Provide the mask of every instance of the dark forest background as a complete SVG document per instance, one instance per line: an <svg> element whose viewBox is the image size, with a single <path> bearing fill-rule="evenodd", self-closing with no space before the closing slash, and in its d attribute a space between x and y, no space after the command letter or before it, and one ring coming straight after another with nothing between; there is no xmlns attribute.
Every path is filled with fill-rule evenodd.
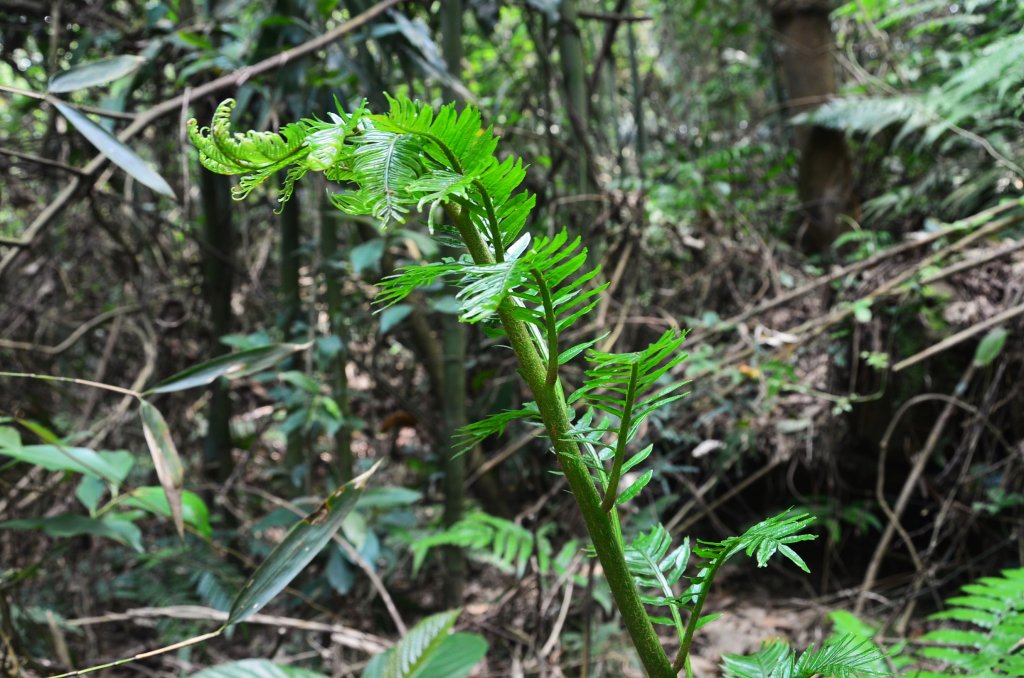
<svg viewBox="0 0 1024 678"><path fill-rule="evenodd" d="M479 328L459 325L451 291L439 286L375 313L376 284L400 265L446 255L421 217L385 231L333 209L326 180L303 182L280 214L273 186L234 203L231 179L202 169L184 131L187 118L206 124L220 100L236 98L235 125L263 131L366 101L374 111L387 108L385 93L478 107L509 152L529 163L525 186L538 197L529 229L583 235L608 287L578 341L601 334L604 350L634 351L672 328L686 329L688 396L654 415L640 433L656 474L642 500L625 509L624 529L636 534L661 520L675 538L721 539L789 506L815 514L818 540L800 545L812 575L779 567L753 578L750 562L725 571L710 606L724 613L694 650L709 676L723 653L754 652L764 638L782 636L803 647L830 633L829 611L853 610L889 644L916 637L959 586L1022 564L1024 504L1024 253L1024 9L1012 0L707 2L699 0L0 0L0 675L42 676L122 658L205 633L222 620L250 571L319 499L381 458L387 461L335 539L260 618L220 638L108 670L104 675L185 676L227 661L260 658L333 676L362 675L366 662L428 614L461 606L460 629L487 639L488 650L471 675L641 675L585 549L585 530L542 436L517 424L467 453L463 469L447 462L454 428L524 402L511 353ZM219 356L242 351L244 365L207 386L147 396L161 412L183 462L185 538L176 535L133 394Z"/></svg>

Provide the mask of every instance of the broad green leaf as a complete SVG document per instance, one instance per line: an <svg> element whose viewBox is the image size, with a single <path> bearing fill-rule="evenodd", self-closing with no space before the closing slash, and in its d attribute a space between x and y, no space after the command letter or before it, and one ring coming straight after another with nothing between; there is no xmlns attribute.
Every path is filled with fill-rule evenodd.
<svg viewBox="0 0 1024 678"><path fill-rule="evenodd" d="M99 502L103 495L107 489L107 484L101 479L90 475L86 475L81 478L76 488L75 495L89 512L91 516L95 514L99 506Z"/></svg>
<svg viewBox="0 0 1024 678"><path fill-rule="evenodd" d="M52 103L65 118L91 143L114 164L120 167L139 182L160 194L173 198L175 197L173 190L167 182L145 161L126 145L87 117L77 109L63 102L53 101Z"/></svg>
<svg viewBox="0 0 1024 678"><path fill-rule="evenodd" d="M842 635L854 635L863 638L872 638L877 634L877 629L862 620L853 614L845 610L833 610L826 615L833 625L835 633Z"/></svg>
<svg viewBox="0 0 1024 678"><path fill-rule="evenodd" d="M488 643L482 636L472 633L455 633L445 637L437 651L429 658L421 670L415 674L416 678L465 678L479 661L485 656L488 649Z"/></svg>
<svg viewBox="0 0 1024 678"><path fill-rule="evenodd" d="M350 255L352 263L353 272L359 274L368 270L376 270L383 255L385 242L383 238L377 238L351 248Z"/></svg>
<svg viewBox="0 0 1024 678"><path fill-rule="evenodd" d="M387 333L408 316L413 311L412 306L405 304L398 304L385 308L380 315L380 330L382 335Z"/></svg>
<svg viewBox="0 0 1024 678"><path fill-rule="evenodd" d="M172 512L163 489L155 486L137 487L119 501L124 506L137 508L166 517L173 518ZM212 532L209 520L209 511L204 501L196 494L187 490L182 492L182 516L184 523L190 525L203 536L210 537Z"/></svg>
<svg viewBox="0 0 1024 678"><path fill-rule="evenodd" d="M296 667L276 664L265 659L246 659L216 666L205 669L191 675L191 678L327 678L323 674Z"/></svg>
<svg viewBox="0 0 1024 678"><path fill-rule="evenodd" d="M105 84L126 76L138 69L146 61L143 57L128 55L119 55L76 65L61 73L54 75L50 80L48 88L49 93L63 93Z"/></svg>
<svg viewBox="0 0 1024 678"><path fill-rule="evenodd" d="M295 524L284 538L250 577L235 599L225 626L229 626L243 621L262 608L292 581L325 546L342 524L345 518L357 502L370 478L381 465L379 460L370 470L340 487L316 510Z"/></svg>
<svg viewBox="0 0 1024 678"><path fill-rule="evenodd" d="M395 647L385 653L382 659L376 658L363 674L363 678L420 678L432 657L440 651L462 609L455 609L430 616L422 620L408 632ZM480 659L477 657L473 664Z"/></svg>
<svg viewBox="0 0 1024 678"><path fill-rule="evenodd" d="M982 338L977 347L973 362L976 367L985 367L992 363L1002 350L1006 342L1008 335L1008 331L1004 328L998 327L991 330Z"/></svg>
<svg viewBox="0 0 1024 678"><path fill-rule="evenodd" d="M131 456L124 452L96 452L88 448L74 447L66 447L59 445L29 445L18 447L0 447L0 454L53 471L69 471L100 478L116 486L121 485L132 463L125 464L123 458Z"/></svg>
<svg viewBox="0 0 1024 678"><path fill-rule="evenodd" d="M181 493L184 479L184 469L176 448L169 432L168 427L161 413L147 401L143 400L139 403L145 438L147 442L158 478L168 501L171 516L179 536L184 536L184 525Z"/></svg>
<svg viewBox="0 0 1024 678"><path fill-rule="evenodd" d="M0 450L7 449L15 449L21 447L21 439L18 430L12 427L4 426L0 426Z"/></svg>
<svg viewBox="0 0 1024 678"><path fill-rule="evenodd" d="M296 344L285 343L258 347L218 357L180 372L147 391L147 395L175 392L206 385L221 377L232 379L242 378L262 371L277 364L294 353L305 350L309 347L310 343Z"/></svg>
<svg viewBox="0 0 1024 678"><path fill-rule="evenodd" d="M139 552L143 551L140 529L131 522L113 517L99 519L73 514L65 514L51 517L30 519L12 520L0 523L0 529L31 530L40 530L49 536L59 538L89 535L107 538L128 546Z"/></svg>

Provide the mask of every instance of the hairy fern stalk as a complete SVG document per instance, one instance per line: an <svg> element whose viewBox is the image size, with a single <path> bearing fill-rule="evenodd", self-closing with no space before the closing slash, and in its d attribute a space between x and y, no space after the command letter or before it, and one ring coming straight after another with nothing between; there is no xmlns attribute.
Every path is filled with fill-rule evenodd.
<svg viewBox="0 0 1024 678"><path fill-rule="evenodd" d="M670 330L642 351L618 354L595 350L597 339L566 347L565 332L596 306L606 286L599 283L600 269L586 269L587 248L564 230L550 237L533 237L524 230L536 197L518 189L527 172L520 158L497 159L497 139L472 106L460 112L450 105L438 109L404 98L391 98L388 112L373 115L363 106L328 114L328 120L306 119L285 126L280 133L232 131L230 123L232 101L221 103L208 129L190 120L188 131L204 166L217 173L242 175L235 196L241 199L276 172L287 172L278 200L284 207L297 180L312 170L345 187L331 200L343 213L376 219L384 229L420 213L438 237L457 236L468 252L457 258L408 266L382 282L378 303L392 305L418 289L444 279L457 284L462 321L493 324L506 334L534 400L520 410L499 413L464 428L459 439L466 448L520 419L543 426L580 509L618 610L646 671L653 676L672 676L689 669L688 654L694 632L711 618L700 614L714 575L726 560L743 551L763 566L776 552L807 568L788 544L813 537L799 533L811 518L783 514L754 526L746 534L720 542L671 547L672 538L662 526L625 545L616 508L638 496L654 473L649 469L624 488L621 482L650 455L651 446L629 453L644 417L682 396L682 382L671 382L671 372L686 356L680 352L685 333ZM582 356L591 361L583 385L567 397L559 367ZM487 543L500 525L471 531L464 523L445 543ZM666 623L676 628L678 654L671 660L652 624ZM702 560L691 577L684 574L692 554ZM842 667L843 652L830 652L831 665ZM438 213L445 215L445 226L435 224ZM584 406L578 419L573 404Z"/></svg>

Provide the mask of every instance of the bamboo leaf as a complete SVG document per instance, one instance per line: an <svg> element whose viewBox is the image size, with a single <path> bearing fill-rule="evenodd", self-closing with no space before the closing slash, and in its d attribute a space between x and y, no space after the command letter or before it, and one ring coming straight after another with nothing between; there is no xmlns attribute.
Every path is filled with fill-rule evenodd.
<svg viewBox="0 0 1024 678"><path fill-rule="evenodd" d="M99 519L70 513L47 517L5 521L0 524L0 529L31 530L40 530L50 537L59 538L73 537L87 535L106 538L130 547L140 553L144 551L141 540L141 531L132 522L114 517Z"/></svg>
<svg viewBox="0 0 1024 678"><path fill-rule="evenodd" d="M182 493L184 470L180 457L172 439L166 422L159 410L146 401L142 399L140 409L144 433L158 478L166 496L171 516L179 536L184 536L184 525L182 501Z"/></svg>
<svg viewBox="0 0 1024 678"><path fill-rule="evenodd" d="M126 76L137 70L147 60L143 57L130 55L119 55L75 65L67 70L55 75L50 79L48 89L49 93L64 93L105 84Z"/></svg>
<svg viewBox="0 0 1024 678"><path fill-rule="evenodd" d="M313 559L331 539L362 494L369 480L380 466L379 460L370 470L338 488L320 507L294 525L285 537L250 577L234 600L225 627L244 621L261 609L291 582Z"/></svg>
<svg viewBox="0 0 1024 678"><path fill-rule="evenodd" d="M65 118L94 146L113 163L121 168L138 181L158 193L171 198L175 197L174 191L161 175L131 149L115 137L87 117L77 109L63 102L53 101L52 103Z"/></svg>
<svg viewBox="0 0 1024 678"><path fill-rule="evenodd" d="M125 453L97 452L89 448L77 447L67 447L60 445L34 445L10 447L0 445L0 454L27 463L34 464L51 471L69 471L101 479L117 486L122 483L131 465L125 466L121 461L111 455L121 456Z"/></svg>
<svg viewBox="0 0 1024 678"><path fill-rule="evenodd" d="M310 343L296 344L286 343L258 347L221 356L195 366L178 373L145 392L146 395L176 392L210 384L220 377L235 379L253 375L277 364L294 353L305 350L311 345Z"/></svg>

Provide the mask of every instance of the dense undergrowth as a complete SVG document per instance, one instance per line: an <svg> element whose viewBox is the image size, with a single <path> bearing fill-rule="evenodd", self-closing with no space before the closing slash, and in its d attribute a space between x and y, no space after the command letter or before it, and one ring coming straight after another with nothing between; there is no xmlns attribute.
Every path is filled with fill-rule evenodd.
<svg viewBox="0 0 1024 678"><path fill-rule="evenodd" d="M722 614L695 633L690 654L695 675L810 675L860 651L864 669L887 675L1015 675L1021 672L1020 525L1024 496L1020 430L1021 190L1020 8L1017 3L847 2L832 13L841 96L802 119L846 133L862 210L831 250L810 256L791 246L802 224L795 187L800 166L780 91L770 13L751 4L633 2L577 9L591 92L582 141L568 111L557 2L467 6L461 79L447 65L439 8L403 3L338 42L249 77L241 70L336 27L371 3L227 3L186 16L188 2L114 3L53 24L3 7L1 150L0 206L0 370L116 384L130 393L36 379L0 377L0 673L34 677L125 658L217 631L219 637L134 661L105 675L253 675L290 668L288 675L399 675L427 656L464 659L430 671L543 674L635 675L641 670L571 492L538 422L537 398L522 387L510 341L492 328L498 289L517 301L547 375L556 370L567 396L587 381L667 405L622 430L623 406L584 386L573 402L578 444L596 446L589 470L600 503L618 503L624 560L640 581L658 639L673 654L685 636L701 569L731 537L788 508L816 518L798 556L810 571L729 561L695 619ZM396 92L401 124L414 125L424 109L406 102L471 98L502 143L455 172L443 150L386 123L384 91ZM246 585L303 515L313 528L324 514L339 518L340 531L268 607L221 632ZM230 204L228 183L201 168L182 146L189 114L208 122L225 96L237 98L236 123L270 146L266 157L216 167L245 175L243 205ZM337 197L353 176L336 170L349 134L401 135L398 176ZM451 217L436 202L473 206L483 239L510 264L500 272L460 260ZM346 517L320 509L323 498L379 458L387 459ZM86 130L124 131L132 121L93 115L93 109L144 111L183 96L120 143ZM465 450L467 511L450 519L450 448ZM465 365L465 420L459 420L444 384L454 363ZM522 179L522 191L498 190L475 170L497 167ZM117 170L82 173L93 145L120 160ZM444 342L459 314L475 322L460 352ZM584 14L634 12L652 20L617 23ZM450 602L452 564L461 562L462 599ZM197 98L192 91L226 73L230 84ZM76 181L54 220L32 227ZM283 207L277 191L308 170ZM495 225L475 181L489 191ZM674 362L685 327L686 361ZM140 419L139 398L159 411Z"/></svg>

